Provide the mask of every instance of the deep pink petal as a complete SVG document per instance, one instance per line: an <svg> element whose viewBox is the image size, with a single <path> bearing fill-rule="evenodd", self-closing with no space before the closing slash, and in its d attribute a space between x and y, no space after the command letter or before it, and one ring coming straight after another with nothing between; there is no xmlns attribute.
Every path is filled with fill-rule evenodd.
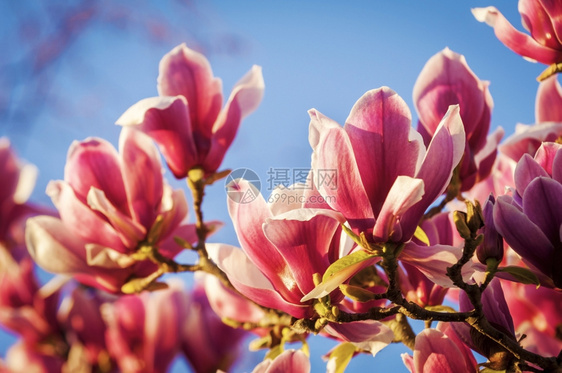
<svg viewBox="0 0 562 373"><path fill-rule="evenodd" d="M421 246L413 242L409 242L404 248L399 257L399 259L413 266L420 271L434 283L443 287L452 287L453 283L447 275L447 268L455 264L462 255L462 250L456 247L445 245ZM463 267L463 276L466 280L470 279L472 270L468 264Z"/></svg>
<svg viewBox="0 0 562 373"><path fill-rule="evenodd" d="M514 177L515 185L518 192L522 197L529 183L538 177L549 177L548 173L529 155L525 154L519 161L515 170Z"/></svg>
<svg viewBox="0 0 562 373"><path fill-rule="evenodd" d="M335 122L315 110L309 110L311 120L309 130L309 141L313 150L312 161L312 168L315 175L315 185L330 207L342 213L350 223L352 227L361 230L372 228L374 221L374 216L369 199L366 193L352 146L346 131Z"/></svg>
<svg viewBox="0 0 562 373"><path fill-rule="evenodd" d="M339 240L339 235L334 238L334 234L341 223L333 217L336 213L330 210L297 209L267 220L263 228L265 235L269 241L273 243L285 260L301 292L299 299L314 288L313 273L323 274L330 264L329 257L329 250L333 239Z"/></svg>
<svg viewBox="0 0 562 373"><path fill-rule="evenodd" d="M532 37L539 43L547 47L554 49L560 49L560 41L557 37L557 33L554 29L551 18L544 8L544 4L553 3L556 1L529 1L523 0L518 2L518 9L521 15L522 22L525 28L530 32ZM553 14L559 17L560 9L556 12L556 6L551 6L552 10L557 14Z"/></svg>
<svg viewBox="0 0 562 373"><path fill-rule="evenodd" d="M184 193L181 189L173 190L169 185L165 184L164 188L162 201L160 207L160 214L162 221L159 232L156 232L157 237L151 237L151 239L157 242L161 239L166 238L172 231L176 229L181 222L187 217L188 209L187 201Z"/></svg>
<svg viewBox="0 0 562 373"><path fill-rule="evenodd" d="M373 234L375 241L382 242L394 241L395 242L402 242L402 232L400 224L400 220L403 214L412 206L421 200L424 193L424 184L422 180L413 178L408 176L398 176L388 194L380 212L373 230Z"/></svg>
<svg viewBox="0 0 562 373"><path fill-rule="evenodd" d="M144 239L147 233L146 228L122 213L116 209L106 197L103 191L101 191L95 188L91 188L86 200L92 210L100 212L109 222L125 246L133 251L137 249L138 243Z"/></svg>
<svg viewBox="0 0 562 373"><path fill-rule="evenodd" d="M555 164L555 160L557 157L561 157L562 151L562 144L554 143L547 142L542 144L535 155L535 161L547 172L549 176L553 177L554 170L560 172L560 166Z"/></svg>
<svg viewBox="0 0 562 373"><path fill-rule="evenodd" d="M472 9L472 13L478 21L483 22L494 28L494 31L499 40L506 45L509 49L522 56L548 65L562 61L562 51L557 50L541 45L530 36L515 29L499 11L494 7L488 7L486 8L476 8Z"/></svg>
<svg viewBox="0 0 562 373"><path fill-rule="evenodd" d="M378 321L372 320L365 320L356 322L340 324L334 323L329 323L324 330L329 334L337 339L353 343L358 348L364 351L369 351L374 356L381 350L392 342L394 338L394 334L390 328Z"/></svg>
<svg viewBox="0 0 562 373"><path fill-rule="evenodd" d="M173 97L154 97L141 100L130 108L117 120L116 124L124 126L134 126L154 139L158 144L171 170L176 178L184 178L191 167L198 164L198 149L194 140L191 122L189 118L189 109L188 104L183 96Z"/></svg>
<svg viewBox="0 0 562 373"><path fill-rule="evenodd" d="M514 160L517 161L525 154L529 154L533 156L544 141L555 141L558 137L562 135L562 122L548 122L531 126L521 125L517 125L515 133L507 138L499 147L500 151Z"/></svg>
<svg viewBox="0 0 562 373"><path fill-rule="evenodd" d="M76 141L72 143L68 151L67 160L64 171L64 180L69 183L78 198L84 203L91 186L104 191L111 203L124 213L129 213L126 192L124 186L118 153L112 145L105 140L97 138L89 138L81 142Z"/></svg>
<svg viewBox="0 0 562 373"><path fill-rule="evenodd" d="M132 218L146 228L150 228L155 218L160 206L163 192L163 182L162 175L163 171L159 155L150 138L141 132L128 127L124 127L121 132L119 147L123 166L123 174L125 187L128 195Z"/></svg>
<svg viewBox="0 0 562 373"><path fill-rule="evenodd" d="M261 67L254 65L250 71L236 83L228 100L225 106L220 113L212 129L212 138L210 150L202 165L207 172L212 172L218 169L227 150L230 146L237 132L241 120L255 110L258 106L262 99L264 91L264 84Z"/></svg>
<svg viewBox="0 0 562 373"><path fill-rule="evenodd" d="M424 184L424 194L422 200L405 212L401 223L403 231L403 242L405 242L413 235L421 217L425 211L446 189L450 181L454 169L459 163L464 153L465 143L465 135L463 125L459 115L459 106L451 106L449 110L442 120L429 146L421 167L418 172L414 177L417 179L422 179Z"/></svg>
<svg viewBox="0 0 562 373"><path fill-rule="evenodd" d="M242 196L250 192L259 197L247 203L240 203L228 197L228 207L231 218L241 246L250 259L264 274L273 284L276 289L287 299L292 299L295 295L291 292L291 288L297 286L294 280L285 260L274 245L268 241L264 234L262 227L266 220L272 216L268 206L263 198L251 183L243 179L239 179L232 182L227 186L230 197L234 191L238 191Z"/></svg>
<svg viewBox="0 0 562 373"><path fill-rule="evenodd" d="M552 24L553 30L557 40L559 44L562 43L562 20L560 15L562 14L562 5L560 2L553 0L540 0L540 3L546 13L549 20ZM550 38L554 39L551 34Z"/></svg>
<svg viewBox="0 0 562 373"><path fill-rule="evenodd" d="M562 249L562 243L560 243L560 228L562 225L562 185L556 181L545 177L538 177L529 184L523 197L523 211L532 222L537 225L553 244L559 243L558 249Z"/></svg>
<svg viewBox="0 0 562 373"><path fill-rule="evenodd" d="M548 276L552 277L552 265L554 262L554 246L537 225L530 221L528 217L521 211L510 203L511 199L509 196L499 196L494 207L494 222L498 231L504 238L509 245L525 260Z"/></svg>
<svg viewBox="0 0 562 373"><path fill-rule="evenodd" d="M355 160L360 177L372 207L375 218L379 213L385 199L397 176L402 175L414 176L423 155L423 147L421 137L411 128L411 113L403 99L387 86L366 92L354 105L346 121L345 129L352 147ZM334 157L340 157L342 153L333 148ZM357 190L352 195L357 196ZM328 151L325 145L324 152Z"/></svg>
<svg viewBox="0 0 562 373"><path fill-rule="evenodd" d="M287 350L271 361L265 361L256 366L252 373L308 373L311 371L310 361L306 354L299 350Z"/></svg>
<svg viewBox="0 0 562 373"><path fill-rule="evenodd" d="M181 44L165 55L160 62L158 81L158 89L160 96L184 96L189 106L189 113L194 133L205 139L210 139L212 128L222 106L222 84L220 79L214 77L209 63L205 56L189 48L185 44Z"/></svg>
<svg viewBox="0 0 562 373"><path fill-rule="evenodd" d="M118 233L107 221L77 198L74 192L69 184L63 181L51 181L48 185L46 191L59 211L62 221L64 221L69 230L89 243L96 243L108 247L124 253L128 247L124 245Z"/></svg>
<svg viewBox="0 0 562 373"><path fill-rule="evenodd" d="M425 329L416 336L414 351L414 357L415 372L420 373L431 373L435 372L442 373L471 372L476 370L476 366L467 361L458 357L463 353L454 342L443 333L435 329Z"/></svg>
<svg viewBox="0 0 562 373"><path fill-rule="evenodd" d="M476 178L475 183L478 183L486 178L490 173L494 164L496 158L498 145L502 138L503 138L504 132L503 128L499 127L492 133L488 136L485 145L479 152L475 154L474 159L478 169L477 177ZM464 182L462 187L465 187Z"/></svg>
<svg viewBox="0 0 562 373"><path fill-rule="evenodd" d="M308 317L309 313L308 306L304 304L290 302L284 299L254 263L252 263L243 251L232 246L224 244L208 244L207 249L209 256L217 265L220 269L224 271L235 288L248 298L263 306L281 310L290 314L295 317L299 318ZM292 289L296 288L296 284L293 278L286 278L287 283L285 286Z"/></svg>
<svg viewBox="0 0 562 373"><path fill-rule="evenodd" d="M119 292L121 286L130 275L130 271L107 270L99 267L92 267L87 264L85 242L69 231L68 227L58 219L47 216L39 216L27 220L26 237L26 242L29 252L36 263L49 272L74 275L87 284L112 292Z"/></svg>
<svg viewBox="0 0 562 373"><path fill-rule="evenodd" d="M535 117L536 123L549 122L562 122L562 88L557 79L557 75L553 75L540 83L537 93L535 107Z"/></svg>
<svg viewBox="0 0 562 373"><path fill-rule="evenodd" d="M488 83L480 80L469 67L464 56L445 48L444 50L431 57L422 70L414 86L413 99L421 121L423 125L431 134L435 132L442 118L447 111L450 105L459 104L461 117L464 125L468 143L474 153L483 148L490 124L490 113L493 106L493 102L487 87Z"/></svg>

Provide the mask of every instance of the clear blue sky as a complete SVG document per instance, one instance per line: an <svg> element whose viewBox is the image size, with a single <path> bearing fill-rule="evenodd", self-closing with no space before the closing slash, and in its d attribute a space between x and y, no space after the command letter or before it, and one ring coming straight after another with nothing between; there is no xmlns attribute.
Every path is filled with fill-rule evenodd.
<svg viewBox="0 0 562 373"><path fill-rule="evenodd" d="M240 54L213 53L209 56L215 75L222 78L226 96L235 82L254 64L262 65L266 88L264 99L257 111L245 120L223 164L224 168L250 167L262 178L262 193L267 194L267 171L271 168L305 168L309 166L311 151L308 142L308 109L315 108L342 124L356 100L367 90L386 85L398 92L408 103L415 118L411 91L419 72L430 57L446 47L465 56L470 67L481 79L491 81L490 89L495 105L492 116L492 127L502 126L510 135L516 123L533 123L535 95L538 83L534 80L545 66L528 62L504 47L495 37L491 28L474 20L470 7L496 5L516 27L521 28L516 1L347 1L249 0L197 2L198 14L184 21L194 23L199 38L220 38L224 35L235 35ZM156 81L159 59L177 44L194 39L193 35L173 34L162 43L149 43L137 34L128 34L101 26L92 29L73 43L67 54L58 65L51 89L60 97L57 116L48 111L40 115L31 127L23 133L12 123L8 126L0 122L0 134L12 137L20 155L40 168L40 175L33 199L43 203L50 203L44 192L48 180L62 178L66 151L73 140L98 135L117 145L119 128L113 124L123 111L140 99L156 95ZM206 218L226 221L226 227L213 237L213 241L238 244L227 215L223 185L219 183L209 190L204 205ZM364 356L351 363L350 371L370 368L386 371L390 365L397 372L406 371L393 345L375 358ZM325 364L317 357L328 349L325 343L313 345L313 372L325 371ZM0 13L0 31L13 31L4 11ZM174 10L168 2L163 2L160 14ZM183 183L176 183L167 172L167 178L178 187L185 187ZM6 343L0 344L3 356Z"/></svg>

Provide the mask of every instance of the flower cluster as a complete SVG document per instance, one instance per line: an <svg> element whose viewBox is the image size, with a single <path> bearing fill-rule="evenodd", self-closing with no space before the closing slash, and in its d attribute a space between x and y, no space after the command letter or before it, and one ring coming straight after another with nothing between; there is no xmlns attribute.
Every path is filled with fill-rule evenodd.
<svg viewBox="0 0 562 373"><path fill-rule="evenodd" d="M249 348L268 350L263 361L256 364L254 372L310 372L308 339L313 333L338 342L326 356L328 372L342 372L353 357L364 353L374 356L392 342L402 343L413 351L401 357L410 372L473 372L484 366L489 371L561 372L562 323L562 90L555 75L562 63L560 19L562 8L556 1L519 1L519 8L530 37L514 29L495 7L473 9L476 18L493 26L499 39L520 55L554 66L539 87L536 100L536 125L522 125L500 145L505 131L500 127L491 133L493 102L488 82L479 78L462 55L446 48L430 58L412 87L418 129L412 128L412 111L400 95L387 86L368 90L354 104L343 126L315 109L309 110L310 165L307 185L278 186L272 193L287 196L284 200L264 197L252 182L219 169L242 120L260 105L265 87L260 67L254 66L235 86L223 107L222 85L203 55L181 44L162 58L158 79L158 96L144 99L127 109L116 123L122 126L117 151L108 140L92 137L70 144L63 179L49 182L46 192L57 210L28 204L35 169L18 161L7 139L0 139L0 324L20 337L0 364L0 371L163 372L181 354L196 372L228 371L241 351L241 343L248 334L255 337ZM203 220L205 188L226 176L227 208L240 246L208 242L209 236L224 223ZM173 189L165 179L161 153L174 178L185 181L191 193L192 213L183 189ZM185 290L182 282L162 276L181 272L196 272L194 289ZM34 263L55 276L42 287L34 273ZM409 319L425 320L426 329L416 334ZM334 178L329 184L314 176L331 169Z"/></svg>

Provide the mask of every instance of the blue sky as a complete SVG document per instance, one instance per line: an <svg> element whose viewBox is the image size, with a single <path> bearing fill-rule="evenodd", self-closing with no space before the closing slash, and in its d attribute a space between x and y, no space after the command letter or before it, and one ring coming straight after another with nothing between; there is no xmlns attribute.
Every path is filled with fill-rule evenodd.
<svg viewBox="0 0 562 373"><path fill-rule="evenodd" d="M215 75L222 78L225 96L239 78L254 64L262 65L266 87L264 99L258 110L245 120L223 164L224 168L252 168L262 179L262 193L268 196L267 173L270 168L309 168L311 151L308 141L308 109L315 108L342 124L356 100L368 90L385 85L390 87L405 99L417 121L411 97L414 83L425 62L433 55L446 47L465 56L470 67L481 79L491 81L490 90L495 103L492 118L492 128L502 126L510 135L516 123L532 124L534 120L534 101L538 84L535 79L545 66L529 63L503 46L495 37L491 28L475 20L470 11L471 7L494 5L518 28L522 29L515 1L342 1L254 0L214 1L196 2L198 12L183 21L180 17L173 17L174 29L191 28L193 34L173 33L161 42L147 41L143 33L126 33L100 24L90 29L74 42L57 65L50 91L58 94L56 115L45 109L25 132L18 130L19 123L12 118L8 125L0 123L0 135L12 138L19 155L39 167L40 174L33 198L36 202L51 203L43 193L49 180L62 178L66 152L72 140L95 136L103 137L116 145L119 131L113 122L131 105L143 98L156 95L156 81L159 59L177 44L200 39L216 39L220 47L210 48L209 58ZM204 205L206 218L224 220L227 226L213 237L213 241L238 244L227 215L223 183L209 189ZM374 358L364 356L351 363L349 371L372 367L385 371L391 365L397 372L404 371L396 346ZM325 343L313 344L313 371L324 371L325 364L317 357L329 348ZM157 9L152 5L143 5L164 17L175 9L174 2L166 1ZM0 29L4 32L15 32L13 23L6 19L8 12L0 13ZM174 186L184 188L184 184L173 180L168 171L167 178ZM239 52L234 54L222 53L232 46ZM9 94L15 97L22 92L22 87ZM30 12L38 11L30 4Z"/></svg>

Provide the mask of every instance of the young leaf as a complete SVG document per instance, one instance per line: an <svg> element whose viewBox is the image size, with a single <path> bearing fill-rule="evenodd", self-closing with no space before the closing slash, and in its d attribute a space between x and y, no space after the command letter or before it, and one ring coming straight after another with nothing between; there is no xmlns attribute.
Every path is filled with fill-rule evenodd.
<svg viewBox="0 0 562 373"><path fill-rule="evenodd" d="M420 226L417 226L415 231L414 236L416 238L428 246L430 246L429 238Z"/></svg>
<svg viewBox="0 0 562 373"><path fill-rule="evenodd" d="M540 282L536 275L533 272L526 268L515 266L508 266L502 267L496 271L501 272L507 273L511 275L519 282L526 284L533 284L537 286L537 289L540 285Z"/></svg>
<svg viewBox="0 0 562 373"><path fill-rule="evenodd" d="M346 343L342 343L335 348L330 355L328 362L328 371L336 373L343 373L350 361L356 351L356 346L349 342L344 342Z"/></svg>

